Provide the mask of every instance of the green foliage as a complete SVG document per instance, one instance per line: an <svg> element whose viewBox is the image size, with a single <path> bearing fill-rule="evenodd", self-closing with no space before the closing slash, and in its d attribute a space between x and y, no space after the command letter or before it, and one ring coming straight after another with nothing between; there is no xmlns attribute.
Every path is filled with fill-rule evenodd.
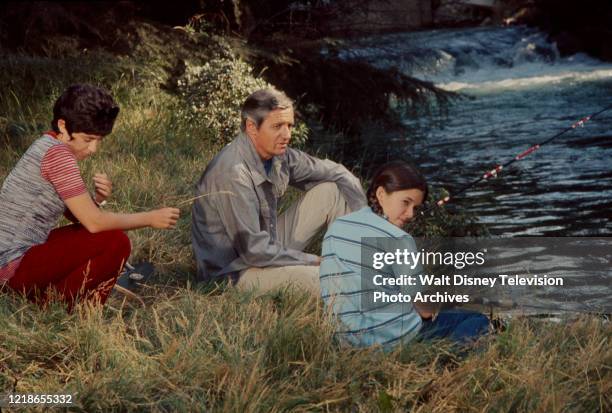
<svg viewBox="0 0 612 413"><path fill-rule="evenodd" d="M300 104L304 107L312 110L311 116L327 128L343 133L354 144L361 141L370 123L375 122L380 123L387 130L403 130L400 115L414 111L416 107L443 107L460 96L440 89L430 83L406 75L394 68L386 69L377 68L366 62L357 60L346 60L338 57L339 51L333 43L322 41L303 44L299 39L277 39L278 43L265 44L252 47L251 53L256 67L268 69L262 74L267 78L272 79L291 96L300 96Z"/></svg>
<svg viewBox="0 0 612 413"><path fill-rule="evenodd" d="M425 237L477 237L489 235L487 228L482 224L478 222L478 217L464 210L451 209L448 205L438 207L437 202L441 199L443 199L450 194L443 188L439 188L430 192L427 202L422 209L422 215L417 215L413 222L409 223L407 231L414 236Z"/></svg>
<svg viewBox="0 0 612 413"><path fill-rule="evenodd" d="M218 137L218 143L227 143L235 137L240 129L240 108L245 99L254 91L272 86L262 79L252 76L252 68L242 59L227 52L227 55L214 58L202 64L187 62L184 74L177 81L177 91L185 104L182 113L188 121L212 130ZM304 123L298 121L292 135L293 141L298 144L302 144L306 141L308 130Z"/></svg>

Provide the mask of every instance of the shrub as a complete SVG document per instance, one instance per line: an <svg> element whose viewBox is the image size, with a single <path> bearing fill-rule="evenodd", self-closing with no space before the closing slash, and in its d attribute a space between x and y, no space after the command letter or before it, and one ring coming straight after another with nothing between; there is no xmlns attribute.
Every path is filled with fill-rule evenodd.
<svg viewBox="0 0 612 413"><path fill-rule="evenodd" d="M248 95L259 89L270 87L272 86L262 79L253 76L251 67L239 57L229 55L214 58L203 64L198 64L187 62L184 74L177 80L177 90L179 95L185 102L182 115L189 121L210 129L214 130L220 142L226 143L232 140L239 131L240 123L240 107ZM308 129L303 122L298 122L292 136L295 144L303 144L307 138Z"/></svg>

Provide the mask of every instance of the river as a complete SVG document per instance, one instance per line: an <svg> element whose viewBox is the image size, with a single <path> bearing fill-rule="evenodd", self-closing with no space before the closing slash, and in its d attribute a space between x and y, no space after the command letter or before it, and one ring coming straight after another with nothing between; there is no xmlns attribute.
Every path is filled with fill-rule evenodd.
<svg viewBox="0 0 612 413"><path fill-rule="evenodd" d="M403 118L408 130L406 136L390 136L385 145L377 144L386 156L410 158L421 168L434 186L444 186L452 192L496 165L507 161L531 146L559 132L585 116L612 104L612 65L581 54L561 58L554 44L547 41L544 33L525 27L503 28L477 28L425 31L369 37L355 42L341 56L347 59L360 58L380 67L398 67L406 74L432 82L440 88L461 93L467 98L456 101L445 110ZM477 215L493 234L507 236L612 236L612 109L585 125L564 135L501 173L499 177L480 185L457 198L455 204Z"/></svg>

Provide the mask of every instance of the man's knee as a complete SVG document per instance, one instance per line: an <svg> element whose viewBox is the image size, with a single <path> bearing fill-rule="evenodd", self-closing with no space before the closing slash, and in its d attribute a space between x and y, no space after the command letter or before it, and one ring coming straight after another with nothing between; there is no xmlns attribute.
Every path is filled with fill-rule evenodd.
<svg viewBox="0 0 612 413"><path fill-rule="evenodd" d="M339 195L341 194L338 186L335 182L325 182L318 184L309 190L308 193L324 194L333 195Z"/></svg>
<svg viewBox="0 0 612 413"><path fill-rule="evenodd" d="M299 265L295 266L252 268L242 271L236 286L240 290L259 290L262 292L283 288L291 287L299 290L308 291L317 296L320 294L319 271L319 266L305 265Z"/></svg>
<svg viewBox="0 0 612 413"><path fill-rule="evenodd" d="M336 206L340 204L345 204L346 202L337 184L333 182L325 182L317 185L309 190L307 194L312 197L312 199L316 200L317 204L321 205L328 204L330 208Z"/></svg>

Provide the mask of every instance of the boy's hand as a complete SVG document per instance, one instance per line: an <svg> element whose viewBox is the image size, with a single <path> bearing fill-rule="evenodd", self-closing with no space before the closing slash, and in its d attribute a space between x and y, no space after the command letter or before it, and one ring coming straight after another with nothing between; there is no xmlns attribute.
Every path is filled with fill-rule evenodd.
<svg viewBox="0 0 612 413"><path fill-rule="evenodd" d="M94 183L95 187L95 201L99 204L103 202L112 195L112 183L106 174L102 173L96 173L93 178Z"/></svg>
<svg viewBox="0 0 612 413"><path fill-rule="evenodd" d="M149 226L153 228L160 229L171 229L175 228L175 227L180 215L180 209L167 207L150 211L149 214L150 218L150 222Z"/></svg>

